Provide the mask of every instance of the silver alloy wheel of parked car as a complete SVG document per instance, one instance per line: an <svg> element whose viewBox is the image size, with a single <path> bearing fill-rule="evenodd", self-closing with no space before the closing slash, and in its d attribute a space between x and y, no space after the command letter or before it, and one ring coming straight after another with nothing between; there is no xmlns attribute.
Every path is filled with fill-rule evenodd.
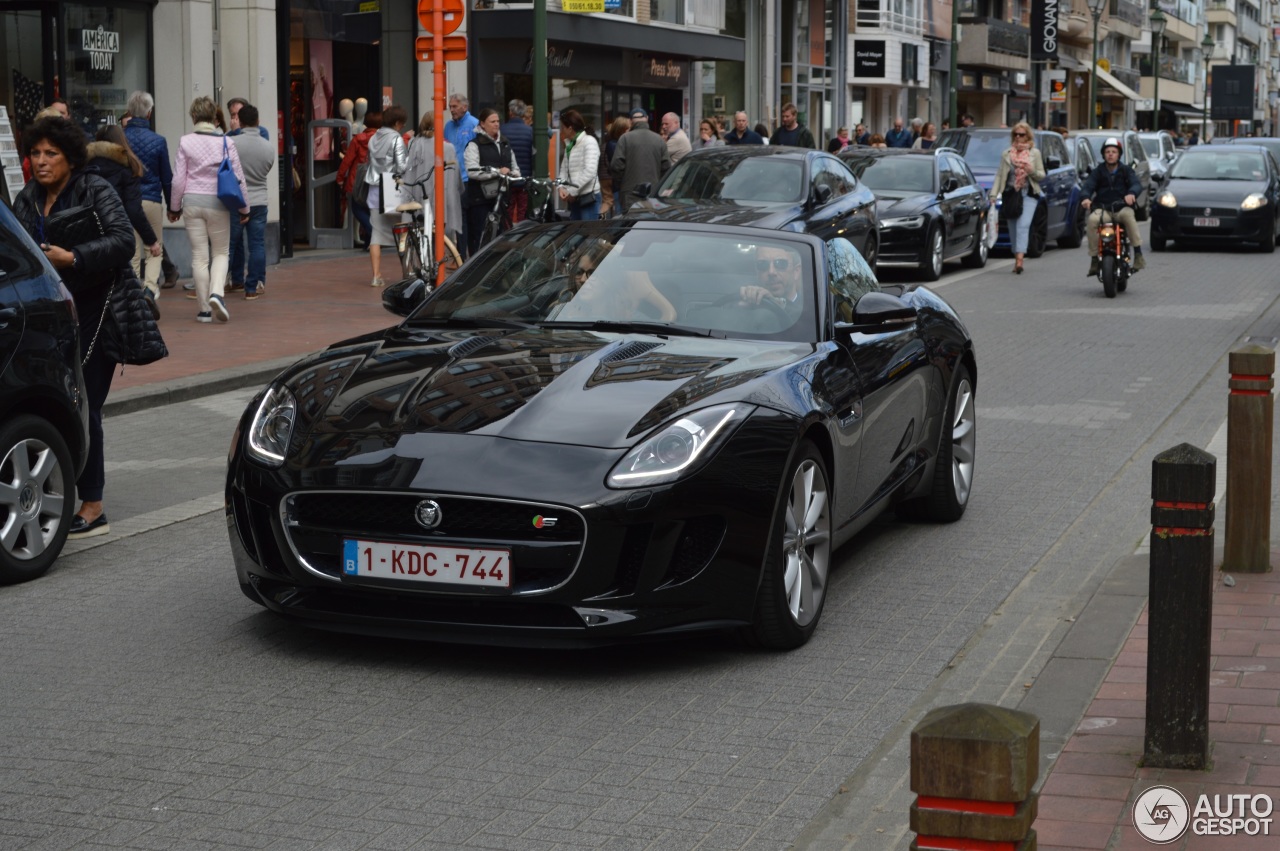
<svg viewBox="0 0 1280 851"><path fill-rule="evenodd" d="M956 390L951 427L952 450L951 455L955 499L961 504L967 503L972 486L975 456L976 440L974 391L967 375L961 376Z"/></svg>
<svg viewBox="0 0 1280 851"><path fill-rule="evenodd" d="M941 277L944 263L944 240L942 230L938 224L930 229L926 244L928 253L921 267L921 271L926 281L936 281Z"/></svg>
<svg viewBox="0 0 1280 851"><path fill-rule="evenodd" d="M783 553L785 561L784 580L787 604L793 620L801 627L807 626L820 611L826 588L831 549L829 497L826 476L820 464L814 458L805 458L796 469L784 514Z"/></svg>
<svg viewBox="0 0 1280 851"><path fill-rule="evenodd" d="M41 559L62 529L68 498L58 451L41 437L32 435L16 440L0 463L0 547L3 551L4 562L19 564Z"/></svg>

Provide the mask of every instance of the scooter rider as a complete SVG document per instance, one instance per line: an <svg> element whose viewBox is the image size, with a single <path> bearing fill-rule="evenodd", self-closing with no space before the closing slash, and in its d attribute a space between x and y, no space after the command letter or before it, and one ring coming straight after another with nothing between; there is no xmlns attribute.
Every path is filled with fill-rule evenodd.
<svg viewBox="0 0 1280 851"><path fill-rule="evenodd" d="M1134 255L1132 269L1136 271L1145 268L1145 261L1141 247L1141 239L1133 206L1141 189L1141 184L1135 172L1127 165L1120 162L1122 147L1118 138L1110 137L1104 142L1102 150L1104 161L1096 166L1083 183L1081 204L1087 211L1095 200L1106 209L1114 202L1122 199L1127 206L1114 214L1128 236ZM1095 277L1099 272L1098 241L1098 227L1103 213L1101 209L1091 212L1087 219L1087 245L1091 260L1087 277Z"/></svg>

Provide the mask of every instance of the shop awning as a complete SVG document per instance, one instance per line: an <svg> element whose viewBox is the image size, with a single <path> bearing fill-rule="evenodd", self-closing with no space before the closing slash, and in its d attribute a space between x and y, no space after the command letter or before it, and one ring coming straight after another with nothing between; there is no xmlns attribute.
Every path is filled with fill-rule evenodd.
<svg viewBox="0 0 1280 851"><path fill-rule="evenodd" d="M1188 104L1161 99L1160 106L1162 111L1167 110L1179 116L1188 117L1199 118L1203 116L1203 109Z"/></svg>
<svg viewBox="0 0 1280 851"><path fill-rule="evenodd" d="M1095 70L1099 80L1106 84L1126 98L1137 101L1142 99L1139 94L1118 80L1115 76L1099 67Z"/></svg>

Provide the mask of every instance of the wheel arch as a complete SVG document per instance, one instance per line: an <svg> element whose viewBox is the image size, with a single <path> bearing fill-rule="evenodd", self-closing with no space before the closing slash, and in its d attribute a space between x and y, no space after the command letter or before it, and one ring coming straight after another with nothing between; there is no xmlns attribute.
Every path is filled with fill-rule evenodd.
<svg viewBox="0 0 1280 851"><path fill-rule="evenodd" d="M18 395L11 399L11 406L4 416L7 421L25 414L39 417L47 422L58 431L72 454L77 479L83 470L87 454L86 437L81 427L75 411L50 396L33 392Z"/></svg>

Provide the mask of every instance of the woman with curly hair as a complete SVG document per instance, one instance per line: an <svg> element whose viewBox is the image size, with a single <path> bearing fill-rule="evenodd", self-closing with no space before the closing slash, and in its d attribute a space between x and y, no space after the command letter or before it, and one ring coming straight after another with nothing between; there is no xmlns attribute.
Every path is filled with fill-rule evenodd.
<svg viewBox="0 0 1280 851"><path fill-rule="evenodd" d="M82 367L89 412L89 450L86 465L76 485L81 504L72 521L68 538L74 539L103 535L110 531L103 505L105 478L102 420L102 408L112 380L114 364L106 355L101 341L94 342L112 285L123 271L129 269L134 250L134 232L119 196L107 181L84 170L88 159L85 136L79 127L61 116L37 119L23 134L23 152L32 164L33 176L15 199L12 211L38 245L72 294L80 324L81 349L89 354ZM57 225L46 228L47 221L56 214L88 207L96 214L101 234L72 245L61 244Z"/></svg>

